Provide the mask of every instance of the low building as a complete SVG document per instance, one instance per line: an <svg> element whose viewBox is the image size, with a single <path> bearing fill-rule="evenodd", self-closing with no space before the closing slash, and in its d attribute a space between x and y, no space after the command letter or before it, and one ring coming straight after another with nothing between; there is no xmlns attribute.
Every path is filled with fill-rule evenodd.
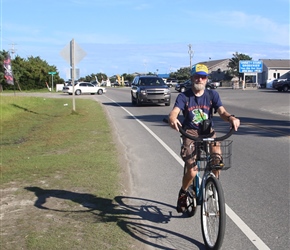
<svg viewBox="0 0 290 250"><path fill-rule="evenodd" d="M263 71L262 73L258 73L258 79L257 83L260 85L265 85L265 87L268 82L275 80L273 79L290 79L290 60L288 59L260 59L263 63ZM230 59L222 59L218 60L211 60L203 62L198 62L204 64L208 67L211 78L214 81L220 81L224 80L224 77L225 73L229 70L228 65L230 61Z"/></svg>
<svg viewBox="0 0 290 250"><path fill-rule="evenodd" d="M286 59L259 59L264 62L263 63L263 72L260 74L258 74L258 82L261 84L265 84L270 81L272 81L275 79L290 79L290 60Z"/></svg>

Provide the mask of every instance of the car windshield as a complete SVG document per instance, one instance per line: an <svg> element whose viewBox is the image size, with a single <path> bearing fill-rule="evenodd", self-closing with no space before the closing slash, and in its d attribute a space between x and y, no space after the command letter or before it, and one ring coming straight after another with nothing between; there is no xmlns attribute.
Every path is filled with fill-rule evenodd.
<svg viewBox="0 0 290 250"><path fill-rule="evenodd" d="M165 85L164 81L160 78L142 78L144 79L140 79L140 85L143 86L161 86Z"/></svg>

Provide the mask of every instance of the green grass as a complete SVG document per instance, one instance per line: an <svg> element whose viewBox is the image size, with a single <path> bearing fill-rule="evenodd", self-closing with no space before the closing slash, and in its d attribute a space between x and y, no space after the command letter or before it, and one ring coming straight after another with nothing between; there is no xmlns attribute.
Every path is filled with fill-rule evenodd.
<svg viewBox="0 0 290 250"><path fill-rule="evenodd" d="M73 112L69 106L63 106L68 100L58 99L9 96L0 96L1 100L1 190L12 188L16 189L10 195L15 201L27 201L29 205L11 208L11 209L19 212L4 211L4 218L1 223L1 249L128 249L133 240L128 235L119 225L124 221L124 216L119 217L113 201L115 196L120 195L120 168L117 158L117 152L105 114L99 104L95 101L81 99L77 100L77 112ZM15 219L12 215L8 221L8 213L15 214ZM1 197L7 193L3 192ZM22 214L17 216L22 210Z"/></svg>

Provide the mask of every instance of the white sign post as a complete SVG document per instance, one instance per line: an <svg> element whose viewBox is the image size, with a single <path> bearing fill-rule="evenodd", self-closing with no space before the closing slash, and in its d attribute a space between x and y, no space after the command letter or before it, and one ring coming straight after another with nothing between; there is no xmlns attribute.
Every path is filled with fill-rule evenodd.
<svg viewBox="0 0 290 250"><path fill-rule="evenodd" d="M70 65L72 69L71 72L71 76L73 92L73 111L75 111L75 93L74 89L75 85L75 65L79 63L86 55L86 52L76 43L75 42L73 38L70 43L60 52L60 54Z"/></svg>
<svg viewBox="0 0 290 250"><path fill-rule="evenodd" d="M256 61L250 60L240 60L239 63L239 73L243 73L244 74L243 79L243 88L244 90L245 82L245 76L248 75L253 75L257 76L255 77L256 81L255 85L258 86L257 80L258 76L258 73L262 73L263 69L263 62L260 60Z"/></svg>

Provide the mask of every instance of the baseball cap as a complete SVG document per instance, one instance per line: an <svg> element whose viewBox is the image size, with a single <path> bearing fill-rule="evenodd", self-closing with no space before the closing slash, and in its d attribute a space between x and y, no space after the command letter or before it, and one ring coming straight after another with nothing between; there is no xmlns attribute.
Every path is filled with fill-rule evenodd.
<svg viewBox="0 0 290 250"><path fill-rule="evenodd" d="M208 74L208 69L206 65L202 64L196 64L192 67L191 72L191 76L195 75L195 74L207 76Z"/></svg>

